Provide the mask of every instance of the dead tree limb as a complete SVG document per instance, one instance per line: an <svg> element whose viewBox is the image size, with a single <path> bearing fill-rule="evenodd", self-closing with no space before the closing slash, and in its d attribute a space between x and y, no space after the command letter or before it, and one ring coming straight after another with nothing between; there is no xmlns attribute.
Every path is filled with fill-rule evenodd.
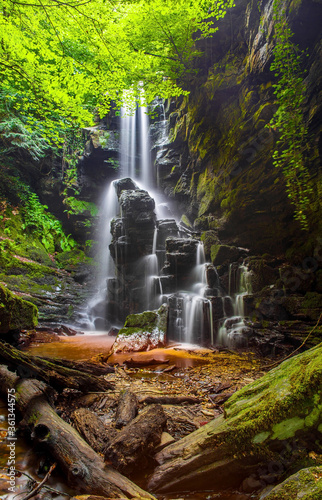
<svg viewBox="0 0 322 500"><path fill-rule="evenodd" d="M78 369L74 369L70 367L70 362L64 363L64 361L45 359L25 353L4 342L0 342L0 363L7 365L9 369L14 370L23 378L37 378L43 380L58 391L62 391L65 387L77 389L83 392L94 391L104 391L114 388L112 384L103 379L96 376L90 373L84 373Z"/></svg>
<svg viewBox="0 0 322 500"><path fill-rule="evenodd" d="M107 447L105 451L105 458L111 462L115 468L125 473L131 473L139 466L144 466L151 462L155 446L160 443L162 433L166 423L166 416L161 405L156 405L150 407L140 414L118 433L118 434Z"/></svg>

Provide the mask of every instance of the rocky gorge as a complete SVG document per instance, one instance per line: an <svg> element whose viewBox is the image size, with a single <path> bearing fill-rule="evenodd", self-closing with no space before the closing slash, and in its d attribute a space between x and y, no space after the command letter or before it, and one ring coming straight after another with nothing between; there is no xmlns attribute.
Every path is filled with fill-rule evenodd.
<svg viewBox="0 0 322 500"><path fill-rule="evenodd" d="M199 498L198 492L231 499L321 498L321 344L322 282L321 195L321 0L285 0L282 4L295 43L308 54L301 62L306 87L302 111L307 132L304 150L310 194L305 230L295 217L282 169L275 168L273 159L279 135L271 120L279 105L274 89L277 80L270 68L276 44L276 16L272 0L240 0L216 26L219 31L195 44L202 54L183 83L190 95L151 103L149 130L141 145L142 113L120 119L112 111L94 126L83 130L73 185L64 186L60 159L49 155L38 163L27 156L10 159L1 171L0 294L0 333L3 340L23 346L94 329L117 336L113 347L86 365L21 357L3 342L0 360L10 370L0 369L4 391L14 383L17 393L27 386L29 399L18 401L26 415L22 425L27 434L47 448L71 482L89 495L81 498ZM141 367L159 365L153 350L183 342L210 348L199 357L211 361L206 385L202 383L204 372L181 370L175 361L146 377ZM116 423L124 391L150 393L145 377L155 379L159 399L149 417L144 397L121 431ZM76 438L72 466L56 450L56 428ZM146 428L151 419L158 427L156 431L142 430L147 440L143 455L132 440L130 452L125 445L134 428ZM169 398L187 396L196 407L175 412ZM54 238L43 220L41 205L46 205L56 229ZM26 195L37 218L29 221L21 206ZM148 477L138 479L141 489L131 484L143 463ZM135 351L152 353L147 363ZM164 431L171 435L164 447L160 443ZM146 176L142 164L146 155L150 169ZM58 419L51 414L53 405L60 410ZM193 401L195 386L202 402ZM230 376L219 370L227 362ZM77 450L83 450L88 462L81 459ZM103 481L92 481L104 471ZM104 394L95 399L90 392ZM82 437L75 437L73 427ZM103 442L93 438L100 434ZM98 463L94 471L89 464Z"/></svg>

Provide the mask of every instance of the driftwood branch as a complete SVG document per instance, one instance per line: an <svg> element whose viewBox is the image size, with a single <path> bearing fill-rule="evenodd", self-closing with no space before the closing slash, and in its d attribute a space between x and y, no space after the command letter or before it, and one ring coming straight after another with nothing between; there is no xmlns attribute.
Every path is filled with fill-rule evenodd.
<svg viewBox="0 0 322 500"><path fill-rule="evenodd" d="M115 418L115 428L119 429L125 426L133 420L136 416L138 412L138 401L136 395L128 390L127 390L120 396L119 400Z"/></svg>
<svg viewBox="0 0 322 500"><path fill-rule="evenodd" d="M22 500L28 500L34 496L45 484L50 476L52 472L56 467L56 463L54 463L50 468L43 480L39 483L37 483L36 487L32 489L32 491L24 497L23 496Z"/></svg>
<svg viewBox="0 0 322 500"><path fill-rule="evenodd" d="M184 403L187 404L196 404L200 403L201 400L199 398L187 396L177 396L179 397L171 396L161 396L157 397L151 396L146 396L139 399L139 403L151 404L172 405L180 405Z"/></svg>

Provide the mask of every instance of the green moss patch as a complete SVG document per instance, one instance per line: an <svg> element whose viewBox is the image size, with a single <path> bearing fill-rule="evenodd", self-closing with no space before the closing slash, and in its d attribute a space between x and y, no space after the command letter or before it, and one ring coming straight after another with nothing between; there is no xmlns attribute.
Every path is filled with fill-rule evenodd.
<svg viewBox="0 0 322 500"><path fill-rule="evenodd" d="M38 322L38 310L36 306L30 302L22 299L14 294L2 285L0 285L0 333L8 333L10 330L26 328L32 328L36 326Z"/></svg>
<svg viewBox="0 0 322 500"><path fill-rule="evenodd" d="M127 317L125 322L124 327L131 328L140 328L147 329L154 328L156 325L158 317L157 313L153 311L145 311L145 312L137 314L132 314Z"/></svg>
<svg viewBox="0 0 322 500"><path fill-rule="evenodd" d="M322 466L311 467L303 469L289 477L283 482L274 488L265 498L267 500L322 500Z"/></svg>

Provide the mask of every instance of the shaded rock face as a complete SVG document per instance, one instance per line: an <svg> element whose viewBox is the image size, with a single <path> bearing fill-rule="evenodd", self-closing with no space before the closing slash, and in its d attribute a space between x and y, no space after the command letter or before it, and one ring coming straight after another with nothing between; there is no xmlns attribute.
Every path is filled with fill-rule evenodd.
<svg viewBox="0 0 322 500"><path fill-rule="evenodd" d="M165 241L166 257L165 264L162 270L162 274L167 275L171 275L174 279L177 289L191 285L193 281L193 277L191 274L196 262L196 251L199 241L194 239L189 239L170 237Z"/></svg>
<svg viewBox="0 0 322 500"><path fill-rule="evenodd" d="M222 242L229 245L247 247L254 253L268 252L276 255L291 247L297 248L307 242L307 238L293 218L293 209L285 193L285 187L282 175L273 165L272 156L278 136L276 132L266 126L276 110L273 85L275 76L270 70L274 44L273 1L263 0L259 2L241 0L224 19L218 22L218 32L199 46L204 52L203 58L198 62L199 74L191 85L190 97L168 104L167 112L169 117L169 144L157 152L156 163L161 184L166 193L179 201L181 208L197 228L205 230L215 229ZM305 58L303 70L306 74L307 98L304 111L310 139L309 168L315 191L309 215L310 223L310 241L314 242L321 230L318 214L321 207L318 192L321 185L321 172L319 166L321 158L321 83L322 79L320 33L321 2L312 0L293 1L287 0L285 4L289 25L295 34L294 41L299 44L301 49L308 49L309 58Z"/></svg>
<svg viewBox="0 0 322 500"><path fill-rule="evenodd" d="M81 198L94 202L99 199L108 181L116 177L116 171L118 167L119 145L119 141L118 132L115 131L111 122L108 131L103 123L95 127L84 129L85 146L84 153L79 162L78 169L78 181ZM114 126L118 125L115 122Z"/></svg>

